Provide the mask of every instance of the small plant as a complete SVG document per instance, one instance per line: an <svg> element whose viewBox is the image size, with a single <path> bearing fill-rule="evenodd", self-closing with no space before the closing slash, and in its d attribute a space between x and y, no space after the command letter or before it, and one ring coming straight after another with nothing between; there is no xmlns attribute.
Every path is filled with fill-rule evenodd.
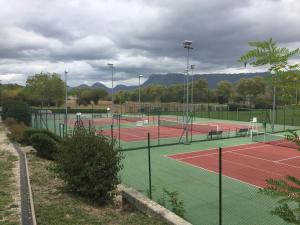
<svg viewBox="0 0 300 225"><path fill-rule="evenodd" d="M8 128L10 132L8 135L8 136L12 141L21 142L23 138L23 135L27 127L23 122L19 123L13 118L6 118L4 121L4 122Z"/></svg>
<svg viewBox="0 0 300 225"><path fill-rule="evenodd" d="M161 205L161 206L166 207L166 193L163 191L161 196L158 200L157 202Z"/></svg>
<svg viewBox="0 0 300 225"><path fill-rule="evenodd" d="M37 150L37 154L42 157L48 159L52 160L54 159L54 155L57 151L57 142L50 137L46 134L42 133L36 133L30 136L30 143L32 143L32 146Z"/></svg>
<svg viewBox="0 0 300 225"><path fill-rule="evenodd" d="M179 200L179 193L176 191L168 191L168 190L164 188L163 191L163 193L167 196L169 204L170 204L171 208L172 211L179 216L183 218L184 218L185 209L184 208L184 204L183 200ZM164 201L164 205L166 201L165 200L166 199L164 196L163 202Z"/></svg>

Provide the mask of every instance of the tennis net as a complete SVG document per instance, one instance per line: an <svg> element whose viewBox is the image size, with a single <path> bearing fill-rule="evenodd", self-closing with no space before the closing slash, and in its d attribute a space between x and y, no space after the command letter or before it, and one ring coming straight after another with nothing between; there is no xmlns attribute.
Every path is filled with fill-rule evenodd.
<svg viewBox="0 0 300 225"><path fill-rule="evenodd" d="M206 124L195 123L186 125L185 123L181 122L174 121L170 120L162 120L162 119L159 121L159 125L165 127L177 129L185 129L187 126L190 131L194 131L203 133L207 133L211 131L219 131L219 129L218 125Z"/></svg>
<svg viewBox="0 0 300 225"><path fill-rule="evenodd" d="M260 142L266 144L277 146L286 147L288 148L299 149L300 146L290 140L288 140L286 136L282 135L268 133L262 132L256 132L252 131L252 141L256 142Z"/></svg>
<svg viewBox="0 0 300 225"><path fill-rule="evenodd" d="M121 115L120 118L120 120L124 120L126 121L133 122L142 121L142 117L139 115Z"/></svg>

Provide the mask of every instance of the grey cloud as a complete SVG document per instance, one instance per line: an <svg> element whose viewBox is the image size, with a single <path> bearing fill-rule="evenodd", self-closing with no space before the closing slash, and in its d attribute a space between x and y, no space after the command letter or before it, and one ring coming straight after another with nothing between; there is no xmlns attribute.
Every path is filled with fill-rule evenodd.
<svg viewBox="0 0 300 225"><path fill-rule="evenodd" d="M63 3L60 1L32 0L16 1L4 2L8 7L0 9L0 68L0 75L8 74L6 67L17 68L15 74L22 74L20 67L24 67L24 76L37 72L42 69L52 72L62 70L62 65L69 66L73 73L73 83L101 81L109 81L110 77L106 64L113 61L116 65L116 78L121 82L132 79L138 74L145 74L145 78L152 73L182 72L185 68L186 52L182 44L183 40L188 39L193 41L194 49L191 53L192 64L196 64L196 72L200 73L220 71L228 69L238 71L241 66L237 61L240 55L249 49L247 43L254 40L265 40L272 36L281 45L295 48L299 42L300 32L298 28L300 21L300 2L296 0L292 1L274 0L246 0L242 1L232 0L192 0L176 1L170 0L158 1L135 0L127 1L117 0L107 1L85 0L71 0ZM4 59L17 60L13 63L1 64Z"/></svg>

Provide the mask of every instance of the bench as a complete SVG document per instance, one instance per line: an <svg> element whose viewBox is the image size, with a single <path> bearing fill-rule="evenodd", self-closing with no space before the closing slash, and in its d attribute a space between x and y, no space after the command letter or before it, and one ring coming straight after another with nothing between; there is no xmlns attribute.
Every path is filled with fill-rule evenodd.
<svg viewBox="0 0 300 225"><path fill-rule="evenodd" d="M249 129L247 128L238 128L236 131L236 136L247 136L249 132Z"/></svg>
<svg viewBox="0 0 300 225"><path fill-rule="evenodd" d="M222 137L222 135L223 131L219 131L213 130L209 132L207 136L208 139L213 139L214 137L218 139Z"/></svg>

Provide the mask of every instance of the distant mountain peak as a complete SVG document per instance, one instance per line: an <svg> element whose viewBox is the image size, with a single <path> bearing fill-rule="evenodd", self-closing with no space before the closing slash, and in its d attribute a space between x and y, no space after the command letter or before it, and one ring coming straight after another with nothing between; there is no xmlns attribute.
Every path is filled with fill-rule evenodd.
<svg viewBox="0 0 300 225"><path fill-rule="evenodd" d="M220 80L226 80L230 82L234 83L238 82L241 78L252 78L256 76L260 76L265 77L270 74L267 72L261 72L257 73L230 73L232 74L226 73L202 74L198 74L194 75L194 81L202 79L207 81L209 88L215 88ZM143 87L151 85L165 85L165 86L177 84L182 84L184 80L184 75L181 73L170 73L166 74L154 74L150 75L148 79L142 84ZM105 90L111 93L111 89L100 82L97 82L90 86L83 84L73 88L85 89L83 88L100 88ZM131 90L136 88L139 86L134 85L133 86L120 84L114 87L114 91L116 92L124 90Z"/></svg>

